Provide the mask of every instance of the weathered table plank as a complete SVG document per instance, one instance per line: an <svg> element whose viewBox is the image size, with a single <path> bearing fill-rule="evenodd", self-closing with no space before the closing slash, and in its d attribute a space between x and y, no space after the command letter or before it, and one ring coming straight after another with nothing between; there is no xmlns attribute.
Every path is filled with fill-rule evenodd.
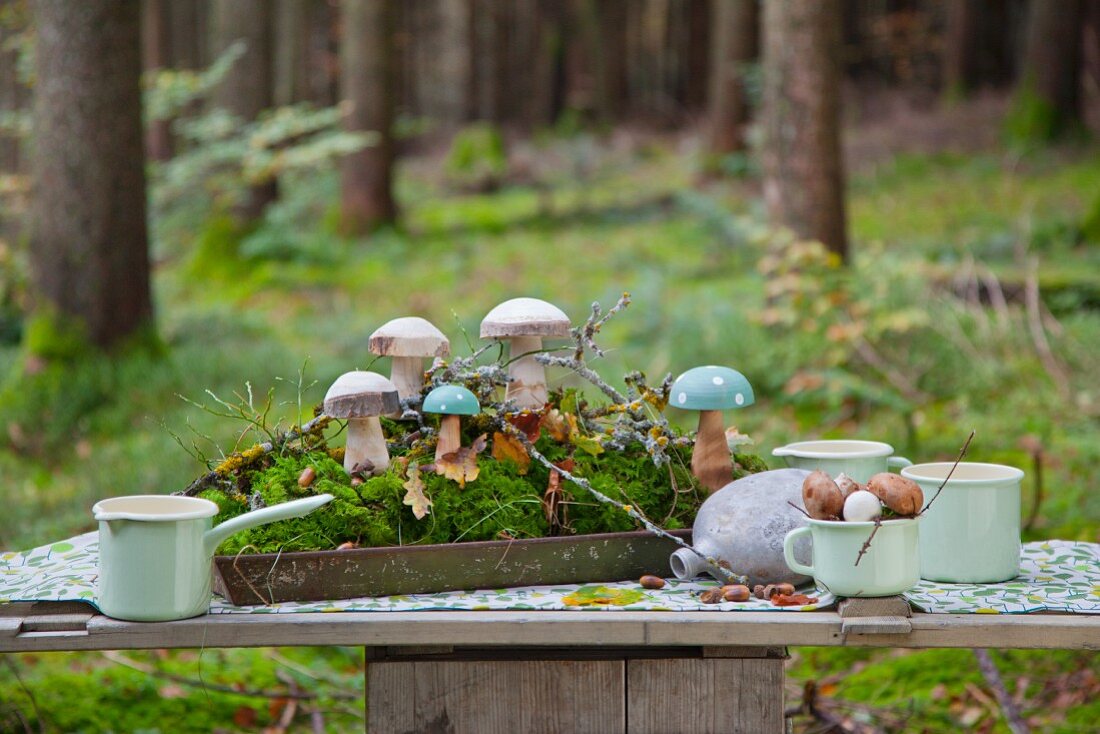
<svg viewBox="0 0 1100 734"><path fill-rule="evenodd" d="M8 620L20 617L5 616L0 652L49 650L336 645L392 646L431 645L532 647L568 643L574 646L785 646L966 647L1100 649L1100 615L988 615L912 614L909 633L865 633L842 630L843 619L836 612L664 612L427 611L410 612L258 615L210 615L176 622L156 623L123 622L96 615L89 618L84 628L65 631L36 631L24 621L17 626Z"/></svg>

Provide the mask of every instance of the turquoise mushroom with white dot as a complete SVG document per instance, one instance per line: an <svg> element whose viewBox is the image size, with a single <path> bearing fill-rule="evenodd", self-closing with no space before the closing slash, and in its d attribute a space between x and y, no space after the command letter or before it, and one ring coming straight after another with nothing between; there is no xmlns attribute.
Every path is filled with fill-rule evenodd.
<svg viewBox="0 0 1100 734"><path fill-rule="evenodd" d="M481 409L476 396L468 389L459 385L442 385L432 390L423 401L422 412L442 415L435 458L438 462L443 456L458 451L461 446L460 415L476 415Z"/></svg>
<svg viewBox="0 0 1100 734"><path fill-rule="evenodd" d="M709 492L713 493L733 480L731 456L724 429L722 411L751 405L754 401L753 389L745 376L736 370L727 367L710 365L697 367L686 371L677 378L671 387L670 406L686 410L700 411L699 421L692 459L692 473Z"/></svg>

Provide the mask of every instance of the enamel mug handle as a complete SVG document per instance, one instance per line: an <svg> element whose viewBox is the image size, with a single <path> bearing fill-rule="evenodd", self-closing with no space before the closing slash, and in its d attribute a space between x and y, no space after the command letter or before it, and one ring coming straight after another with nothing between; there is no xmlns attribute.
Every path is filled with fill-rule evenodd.
<svg viewBox="0 0 1100 734"><path fill-rule="evenodd" d="M207 554L212 555L214 551L222 542L235 533L245 529L281 520L302 517L332 500L333 494L320 494L244 513L224 522L205 532L203 540Z"/></svg>
<svg viewBox="0 0 1100 734"><path fill-rule="evenodd" d="M811 532L811 527L801 527L789 531L785 537L783 545L784 558L786 563L791 570L802 575L809 576L814 576L814 568L799 562L794 558L793 547L795 541L800 537Z"/></svg>
<svg viewBox="0 0 1100 734"><path fill-rule="evenodd" d="M888 468L898 469L912 466L912 462L906 458L898 456L892 456L887 459Z"/></svg>

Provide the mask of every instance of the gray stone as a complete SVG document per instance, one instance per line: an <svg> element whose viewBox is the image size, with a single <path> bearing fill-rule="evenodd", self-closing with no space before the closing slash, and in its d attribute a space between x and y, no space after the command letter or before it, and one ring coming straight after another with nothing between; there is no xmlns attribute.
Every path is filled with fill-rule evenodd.
<svg viewBox="0 0 1100 734"><path fill-rule="evenodd" d="M788 569L783 554L783 540L790 530L806 525L806 516L790 505L802 506L801 486L809 471L798 469L779 469L751 475L727 484L704 502L697 515L693 530L693 546L705 556L727 562L733 572L748 576L749 585L787 582L797 585L809 579ZM694 578L705 571L715 575L709 564L687 549L681 549L672 554L670 562L674 574L680 579ZM809 543L807 537L795 544L795 553L799 561L807 562L809 557Z"/></svg>

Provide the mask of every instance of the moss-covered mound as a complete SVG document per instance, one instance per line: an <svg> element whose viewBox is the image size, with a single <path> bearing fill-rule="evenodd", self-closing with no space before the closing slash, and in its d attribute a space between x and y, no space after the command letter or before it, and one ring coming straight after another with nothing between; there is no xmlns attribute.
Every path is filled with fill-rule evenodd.
<svg viewBox="0 0 1100 734"><path fill-rule="evenodd" d="M215 523L249 510L250 497L258 497L268 506L310 494L331 493L334 501L305 517L262 526L235 534L218 549L223 554L334 549L347 541L362 546L385 546L536 537L636 530L640 526L618 507L599 503L582 488L566 481L554 482L560 494L550 491L550 471L535 462L523 469L511 461L478 456L479 476L464 486L431 471L420 472L425 494L432 502L430 514L418 520L405 502L406 464L397 459L386 473L353 486L347 472L326 450L271 458L265 467L247 473L233 490L207 489L199 495L217 503L221 509ZM690 475L690 448L675 449L670 465L659 469L640 446L636 451L573 454L573 473L586 478L597 489L669 529L688 527L705 495ZM537 444L549 458L565 459L560 446L545 438ZM317 476L306 489L299 486L298 477L306 467L312 467ZM758 470L753 457L737 456L751 470Z"/></svg>

